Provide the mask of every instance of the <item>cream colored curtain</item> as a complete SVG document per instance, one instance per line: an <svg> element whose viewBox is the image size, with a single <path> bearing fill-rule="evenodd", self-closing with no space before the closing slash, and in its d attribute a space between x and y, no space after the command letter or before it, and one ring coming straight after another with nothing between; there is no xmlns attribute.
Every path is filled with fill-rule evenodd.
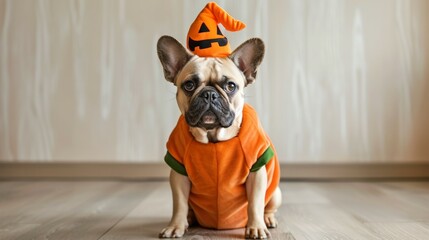
<svg viewBox="0 0 429 240"><path fill-rule="evenodd" d="M283 1L217 1L233 16L247 23L247 29L236 33L223 32L229 37L233 48L248 38L259 37L266 42L267 52L256 83L247 88L246 100L258 110L262 122L274 142L281 162L429 162L429 0L376 0L346 1L342 0L320 1L287 0ZM162 35L172 35L184 44L187 28L205 4L205 1L75 0L0 0L0 161L116 161L161 162L165 151L165 142L179 115L175 101L175 89L163 79L162 72L155 50L156 41Z"/></svg>

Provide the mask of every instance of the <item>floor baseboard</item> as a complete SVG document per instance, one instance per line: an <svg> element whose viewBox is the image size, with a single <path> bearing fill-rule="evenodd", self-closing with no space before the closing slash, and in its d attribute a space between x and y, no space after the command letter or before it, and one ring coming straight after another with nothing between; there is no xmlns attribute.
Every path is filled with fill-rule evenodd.
<svg viewBox="0 0 429 240"><path fill-rule="evenodd" d="M105 179L167 179L170 169L166 164L162 163L0 163L0 179L33 178L69 178L78 179L82 178ZM281 175L282 179L309 179L323 179L327 180L334 179L388 179L398 178L402 179L429 178L429 163L364 163L342 164L309 164L287 163L281 165Z"/></svg>

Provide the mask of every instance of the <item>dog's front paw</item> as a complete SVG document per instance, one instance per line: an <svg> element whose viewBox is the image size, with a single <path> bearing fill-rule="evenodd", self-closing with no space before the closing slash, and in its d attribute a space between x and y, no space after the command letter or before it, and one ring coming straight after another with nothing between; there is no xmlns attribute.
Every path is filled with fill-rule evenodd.
<svg viewBox="0 0 429 240"><path fill-rule="evenodd" d="M159 234L159 238L179 238L183 236L187 229L187 226L184 224L173 224L175 225L171 225L163 229Z"/></svg>
<svg viewBox="0 0 429 240"><path fill-rule="evenodd" d="M265 213L264 216L265 223L268 228L276 228L278 226L278 222L274 214L275 213Z"/></svg>
<svg viewBox="0 0 429 240"><path fill-rule="evenodd" d="M271 237L271 235L269 231L264 223L260 223L262 224L250 224L246 227L245 238L248 239L266 239Z"/></svg>

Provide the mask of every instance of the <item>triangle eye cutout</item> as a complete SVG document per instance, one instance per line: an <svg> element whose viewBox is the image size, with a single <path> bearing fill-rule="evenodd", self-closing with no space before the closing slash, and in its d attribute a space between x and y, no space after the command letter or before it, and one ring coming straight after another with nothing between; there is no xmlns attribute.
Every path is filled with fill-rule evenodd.
<svg viewBox="0 0 429 240"><path fill-rule="evenodd" d="M207 26L206 26L204 22L201 24L201 26L198 33L209 32L209 30Z"/></svg>
<svg viewBox="0 0 429 240"><path fill-rule="evenodd" d="M217 35L219 35L223 36L222 32L221 31L217 25Z"/></svg>

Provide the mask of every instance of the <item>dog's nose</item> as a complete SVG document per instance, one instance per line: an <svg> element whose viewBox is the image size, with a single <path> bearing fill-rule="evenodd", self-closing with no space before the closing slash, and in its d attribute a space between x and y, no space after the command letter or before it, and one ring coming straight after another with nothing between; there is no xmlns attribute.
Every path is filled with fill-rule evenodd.
<svg viewBox="0 0 429 240"><path fill-rule="evenodd" d="M219 96L218 92L217 92L214 90L207 90L201 94L201 97L205 99L208 102L212 102L218 98Z"/></svg>

